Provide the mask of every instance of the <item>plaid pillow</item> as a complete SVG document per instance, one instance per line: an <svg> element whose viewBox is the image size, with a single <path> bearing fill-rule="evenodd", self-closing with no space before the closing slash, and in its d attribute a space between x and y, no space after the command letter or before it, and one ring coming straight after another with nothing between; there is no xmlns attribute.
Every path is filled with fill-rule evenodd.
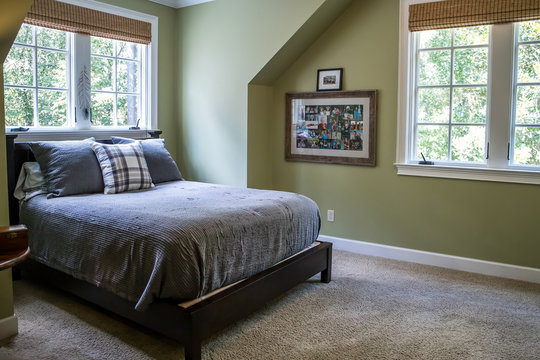
<svg viewBox="0 0 540 360"><path fill-rule="evenodd" d="M142 149L139 143L112 145L108 145L95 142L91 146L97 157L102 171L103 179L105 185L104 194L112 194L132 190L136 190L154 187L143 153Z"/></svg>

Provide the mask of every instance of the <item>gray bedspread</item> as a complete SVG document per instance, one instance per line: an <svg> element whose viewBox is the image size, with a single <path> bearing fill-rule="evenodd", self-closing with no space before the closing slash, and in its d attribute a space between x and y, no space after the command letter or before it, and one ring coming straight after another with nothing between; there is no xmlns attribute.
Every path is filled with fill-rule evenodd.
<svg viewBox="0 0 540 360"><path fill-rule="evenodd" d="M310 199L294 193L248 189L185 181L162 183L149 190L109 195L97 194L71 196L47 199L45 195L39 195L21 204L21 222L29 227L31 255L37 261L103 288L136 303L136 310L144 310L154 299L193 299L226 285L255 274L310 245L318 236L320 220L317 205Z"/></svg>

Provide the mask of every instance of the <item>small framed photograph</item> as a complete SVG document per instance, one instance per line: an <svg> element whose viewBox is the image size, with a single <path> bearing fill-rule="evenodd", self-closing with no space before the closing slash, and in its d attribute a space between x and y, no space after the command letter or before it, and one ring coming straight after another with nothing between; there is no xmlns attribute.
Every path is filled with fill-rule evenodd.
<svg viewBox="0 0 540 360"><path fill-rule="evenodd" d="M335 68L333 69L322 69L318 70L317 75L317 91L340 91L342 88L342 82L343 68Z"/></svg>
<svg viewBox="0 0 540 360"><path fill-rule="evenodd" d="M338 164L372 166L376 166L376 129L377 107L377 90L359 90L357 91L294 93L286 94L286 120L285 159L291 161L299 161Z"/></svg>

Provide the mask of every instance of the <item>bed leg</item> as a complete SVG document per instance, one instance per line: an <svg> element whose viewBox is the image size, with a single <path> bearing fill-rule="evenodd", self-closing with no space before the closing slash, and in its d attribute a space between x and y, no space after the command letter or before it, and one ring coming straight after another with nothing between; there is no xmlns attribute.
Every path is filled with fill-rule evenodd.
<svg viewBox="0 0 540 360"><path fill-rule="evenodd" d="M329 246L327 250L327 257L326 262L327 260L327 265L326 269L321 272L321 282L324 283L329 283L331 280L332 259L332 246Z"/></svg>
<svg viewBox="0 0 540 360"><path fill-rule="evenodd" d="M185 360L201 360L201 341L196 339L191 339L190 341L184 344L184 348Z"/></svg>

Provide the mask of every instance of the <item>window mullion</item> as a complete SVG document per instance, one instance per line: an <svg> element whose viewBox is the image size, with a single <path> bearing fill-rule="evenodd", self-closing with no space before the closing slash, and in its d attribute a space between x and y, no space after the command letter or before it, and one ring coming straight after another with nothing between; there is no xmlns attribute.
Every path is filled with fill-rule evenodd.
<svg viewBox="0 0 540 360"><path fill-rule="evenodd" d="M33 71L33 76L34 84L33 82L34 90L33 88L34 94L34 120L33 122L35 127L39 127L39 120L38 118L39 114L38 101L38 68L37 45L37 31L35 27L32 28L33 46L33 58L34 62Z"/></svg>
<svg viewBox="0 0 540 360"><path fill-rule="evenodd" d="M514 53L513 42L514 33L513 28L513 24L492 25L490 48L488 84L488 126L490 149L489 159L487 161L489 167L498 168L504 168L508 166L507 153L507 145L510 141L510 120L512 117L511 107L513 94L513 55Z"/></svg>
<svg viewBox="0 0 540 360"><path fill-rule="evenodd" d="M453 29L451 36L450 60L451 61L450 66L450 80L449 93L450 91L449 98L449 108L448 131L448 143L447 162L452 160L451 154L452 148L452 128L453 106L453 93L454 77L454 56L455 52L454 43L455 32Z"/></svg>
<svg viewBox="0 0 540 360"><path fill-rule="evenodd" d="M113 109L113 125L116 126L118 125L117 113L118 95L118 68L117 70L118 62L118 43L116 40L114 43L113 57L114 55L113 62L114 60L113 69L113 79L114 79L113 83L114 89L113 87L114 92Z"/></svg>

